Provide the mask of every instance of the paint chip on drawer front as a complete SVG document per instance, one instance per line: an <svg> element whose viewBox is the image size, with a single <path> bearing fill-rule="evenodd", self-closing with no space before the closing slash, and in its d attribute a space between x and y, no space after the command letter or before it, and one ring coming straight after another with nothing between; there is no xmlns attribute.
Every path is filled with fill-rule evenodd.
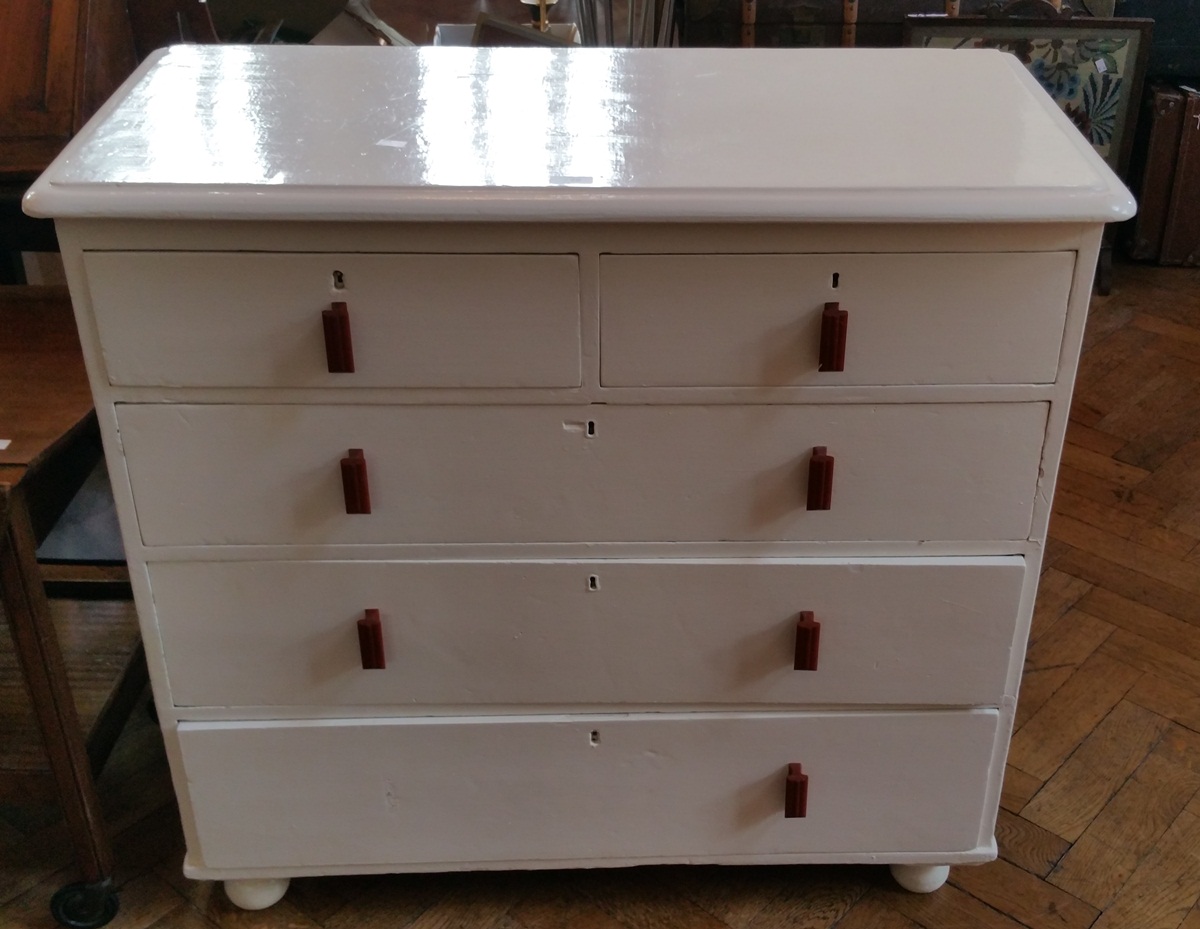
<svg viewBox="0 0 1200 929"><path fill-rule="evenodd" d="M11 440L7 439L0 439L0 451L7 449L11 444Z"/></svg>

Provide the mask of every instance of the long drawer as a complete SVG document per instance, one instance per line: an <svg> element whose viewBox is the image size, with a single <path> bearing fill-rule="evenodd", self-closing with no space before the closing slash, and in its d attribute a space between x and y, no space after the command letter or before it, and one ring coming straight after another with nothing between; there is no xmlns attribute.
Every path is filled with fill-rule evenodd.
<svg viewBox="0 0 1200 929"><path fill-rule="evenodd" d="M1004 690L1025 568L1020 557L936 559L455 562L320 562L152 563L148 567L173 700L181 706L584 704L998 704ZM380 611L385 669L376 668L360 646L356 625L368 608ZM812 612L820 631L798 621L800 612Z"/></svg>
<svg viewBox="0 0 1200 929"><path fill-rule="evenodd" d="M601 258L601 380L607 386L744 386L1047 383L1055 381L1075 260L1073 252L1012 254L691 255L606 255ZM819 369L823 310L830 302L846 313L843 370Z"/></svg>
<svg viewBox="0 0 1200 929"><path fill-rule="evenodd" d="M999 713L984 710L913 713L600 716L214 723L181 723L179 740L198 846L189 849L199 867L303 867L499 861L705 859L812 853L952 852L977 848L991 824L984 806ZM788 765L797 763L808 778L806 816L787 819L784 809Z"/></svg>
<svg viewBox="0 0 1200 929"><path fill-rule="evenodd" d="M148 544L275 544L785 540L966 540L1025 539L1030 529L1048 407L1045 403L773 406L445 406L119 405L117 415L143 540ZM348 514L343 462L352 449L362 449L371 512ZM830 509L807 509L816 446L835 459Z"/></svg>
<svg viewBox="0 0 1200 929"><path fill-rule="evenodd" d="M570 387L580 385L580 328L578 262L576 255L407 255L181 252L86 252L89 288L109 380L119 385L286 387ZM345 304L354 372L330 372L322 314L337 302Z"/></svg>

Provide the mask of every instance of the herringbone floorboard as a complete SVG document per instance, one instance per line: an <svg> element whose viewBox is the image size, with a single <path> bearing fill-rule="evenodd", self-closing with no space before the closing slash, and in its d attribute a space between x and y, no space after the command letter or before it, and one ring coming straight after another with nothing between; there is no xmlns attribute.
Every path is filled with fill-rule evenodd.
<svg viewBox="0 0 1200 929"><path fill-rule="evenodd" d="M869 867L668 867L625 870L297 879L284 902L265 912L234 910L215 885L181 877L181 839L157 729L143 713L132 719L100 784L117 844L122 907L113 929L210 929L214 926L349 929L558 929L1020 929L1200 929L1200 505L1200 271L1118 265L1112 295L1093 304L1026 669L998 828L1000 860L984 866L955 868L948 885L930 896L911 895L895 888L884 869ZM0 806L0 926L53 927L45 905L52 891L75 876L54 809L31 801Z"/></svg>

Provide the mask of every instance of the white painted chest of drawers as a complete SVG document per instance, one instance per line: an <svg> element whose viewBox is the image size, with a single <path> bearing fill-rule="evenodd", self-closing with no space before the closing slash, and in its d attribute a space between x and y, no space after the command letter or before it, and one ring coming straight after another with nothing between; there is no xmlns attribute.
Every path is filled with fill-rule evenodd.
<svg viewBox="0 0 1200 929"><path fill-rule="evenodd" d="M936 887L949 864L989 860L1004 760L1102 222L1130 214L1129 196L1014 61L995 53L375 49L179 48L150 61L32 190L26 209L58 220L187 838L189 875L225 879L235 901L258 906L279 897L289 876L351 872L692 862L885 862L912 888Z"/></svg>

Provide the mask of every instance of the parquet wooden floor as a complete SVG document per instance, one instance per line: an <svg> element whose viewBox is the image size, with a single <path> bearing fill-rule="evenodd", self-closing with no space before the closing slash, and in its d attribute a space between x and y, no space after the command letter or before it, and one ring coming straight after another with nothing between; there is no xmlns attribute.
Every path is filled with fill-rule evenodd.
<svg viewBox="0 0 1200 929"><path fill-rule="evenodd" d="M1093 304L1024 682L999 823L1000 860L984 866L956 868L944 888L926 897L904 893L878 867L644 868L619 871L510 873L305 879L296 881L284 902L263 913L234 910L216 885L182 879L179 829L157 731L144 713L134 715L100 784L115 833L122 907L113 929L252 929L457 929L830 929L1200 929L1200 491L1200 271L1117 265L1113 293ZM0 805L0 927L53 927L45 905L52 891L75 876L52 808L32 802Z"/></svg>

